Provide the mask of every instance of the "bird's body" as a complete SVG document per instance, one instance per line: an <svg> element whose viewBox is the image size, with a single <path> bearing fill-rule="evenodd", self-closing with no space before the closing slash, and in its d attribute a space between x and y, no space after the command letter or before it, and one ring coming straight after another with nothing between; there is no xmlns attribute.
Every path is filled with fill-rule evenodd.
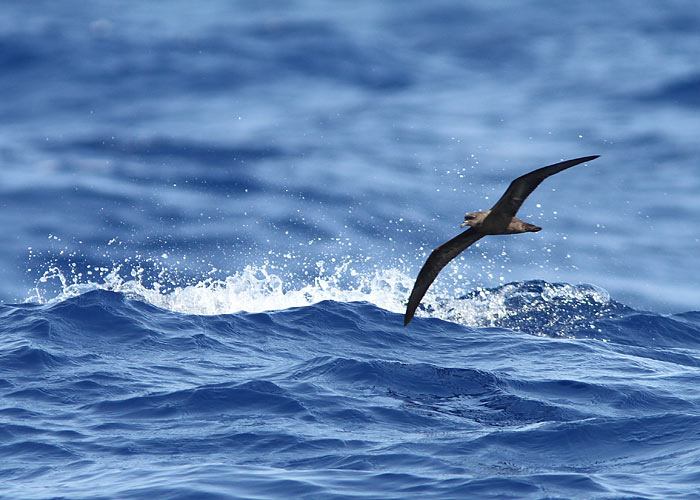
<svg viewBox="0 0 700 500"><path fill-rule="evenodd" d="M419 304L427 290L439 273L447 264L464 250L483 237L488 235L515 234L540 231L542 228L518 219L515 215L524 201L544 179L561 171L582 163L598 158L598 156L588 156L558 163L535 170L514 180L499 201L489 210L467 213L461 227L470 226L467 230L435 249L431 254L418 275L409 299L403 325L408 324L412 319Z"/></svg>
<svg viewBox="0 0 700 500"><path fill-rule="evenodd" d="M516 217L510 217L497 214L492 214L492 210L470 213L465 216L465 220L460 227L470 226L485 235L516 234L527 232L537 232L543 228L522 221Z"/></svg>

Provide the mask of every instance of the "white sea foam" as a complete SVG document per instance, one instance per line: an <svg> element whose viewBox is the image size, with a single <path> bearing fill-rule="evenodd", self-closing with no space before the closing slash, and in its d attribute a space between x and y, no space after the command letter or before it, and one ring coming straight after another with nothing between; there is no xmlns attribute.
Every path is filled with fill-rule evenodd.
<svg viewBox="0 0 700 500"><path fill-rule="evenodd" d="M359 270L364 265L352 260L331 265L320 259L300 274L270 263L259 266L248 266L222 279L206 278L186 286L173 286L171 277L177 274L176 270L161 268L155 279L148 279L151 272L137 266L125 271L127 265L96 269L89 275L72 271L66 274L56 267L47 271L38 282L32 300L44 303L62 301L93 290L106 290L123 293L129 297L175 312L203 315L231 314L242 311L261 312L307 306L325 300L344 302L363 301L402 315L414 280L412 273L398 268ZM543 282L511 283L494 288L468 287L457 276L446 274L431 287L417 313L419 317L432 317L471 326L499 326L541 333L567 333L567 325L577 329L592 318L606 316L610 311L610 297L605 290L587 285L554 284ZM39 284L57 281L61 289L54 298L47 300Z"/></svg>
<svg viewBox="0 0 700 500"><path fill-rule="evenodd" d="M185 286L174 286L167 282L169 272L161 271L157 280L150 280L148 285L143 278L144 271L140 267L125 273L121 266L101 272L97 280L85 279L85 274L67 273L56 267L49 269L40 279L29 300L42 303L62 301L93 290L106 290L123 293L161 308L182 313L207 315L228 314L242 311L259 312L285 309L310 305L325 300L348 302L355 301L365 301L394 312L402 312L405 308L405 300L413 279L407 274L397 269L376 270L366 273L359 273L350 261L327 270L325 261L318 261L312 277L306 283L298 276L270 265L254 266L245 266L242 270L222 279L205 278L193 284ZM60 283L60 290L54 298L47 299L40 285L52 281Z"/></svg>

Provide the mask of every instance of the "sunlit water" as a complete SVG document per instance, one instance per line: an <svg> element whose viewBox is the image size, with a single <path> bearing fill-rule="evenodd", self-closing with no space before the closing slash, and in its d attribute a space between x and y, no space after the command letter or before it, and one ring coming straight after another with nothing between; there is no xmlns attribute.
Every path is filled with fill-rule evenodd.
<svg viewBox="0 0 700 500"><path fill-rule="evenodd" d="M700 498L698 382L700 323L700 277L699 174L700 12L692 1L645 5L638 2L531 3L515 8L511 2L357 2L343 6L300 0L274 4L241 2L111 4L63 2L5 2L0 8L0 224L0 498L13 499L194 498L198 499L509 498L653 499ZM518 216L544 228L535 234L484 238L442 271L408 328L402 327L405 304L417 272L433 248L457 234L465 212L489 208L518 174L563 159L596 154L602 158L547 179L524 204Z"/></svg>

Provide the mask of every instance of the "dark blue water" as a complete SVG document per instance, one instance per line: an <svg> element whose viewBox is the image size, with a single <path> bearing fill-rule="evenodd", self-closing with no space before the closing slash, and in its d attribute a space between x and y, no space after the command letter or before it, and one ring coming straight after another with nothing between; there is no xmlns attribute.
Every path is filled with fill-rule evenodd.
<svg viewBox="0 0 700 500"><path fill-rule="evenodd" d="M294 0L282 2L130 3L5 1L0 8L0 224L0 499L369 499L700 499L700 392L700 244L700 11L694 2L551 2L363 1L344 4ZM465 212L489 208L513 178L532 169L567 158L596 154L602 158L549 178L525 203L518 216L544 228L540 233L484 239L445 268L407 329L401 315L415 276L432 248L457 234Z"/></svg>

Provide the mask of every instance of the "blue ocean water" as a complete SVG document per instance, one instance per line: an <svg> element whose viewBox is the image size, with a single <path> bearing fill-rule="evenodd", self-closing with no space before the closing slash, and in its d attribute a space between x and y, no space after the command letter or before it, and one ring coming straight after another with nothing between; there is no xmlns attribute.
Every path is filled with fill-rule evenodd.
<svg viewBox="0 0 700 500"><path fill-rule="evenodd" d="M0 255L0 499L362 499L681 499L700 499L700 266L695 265L700 248L700 142L700 11L694 2L544 2L401 1L336 3L302 0L271 2L9 2L0 5L0 220L4 229ZM402 316L412 283L431 249L457 234L465 212L489 208L516 175L564 159L596 154L602 157L546 180L524 204L518 216L545 228L536 234L485 238L449 265L431 288L413 322L404 329Z"/></svg>

